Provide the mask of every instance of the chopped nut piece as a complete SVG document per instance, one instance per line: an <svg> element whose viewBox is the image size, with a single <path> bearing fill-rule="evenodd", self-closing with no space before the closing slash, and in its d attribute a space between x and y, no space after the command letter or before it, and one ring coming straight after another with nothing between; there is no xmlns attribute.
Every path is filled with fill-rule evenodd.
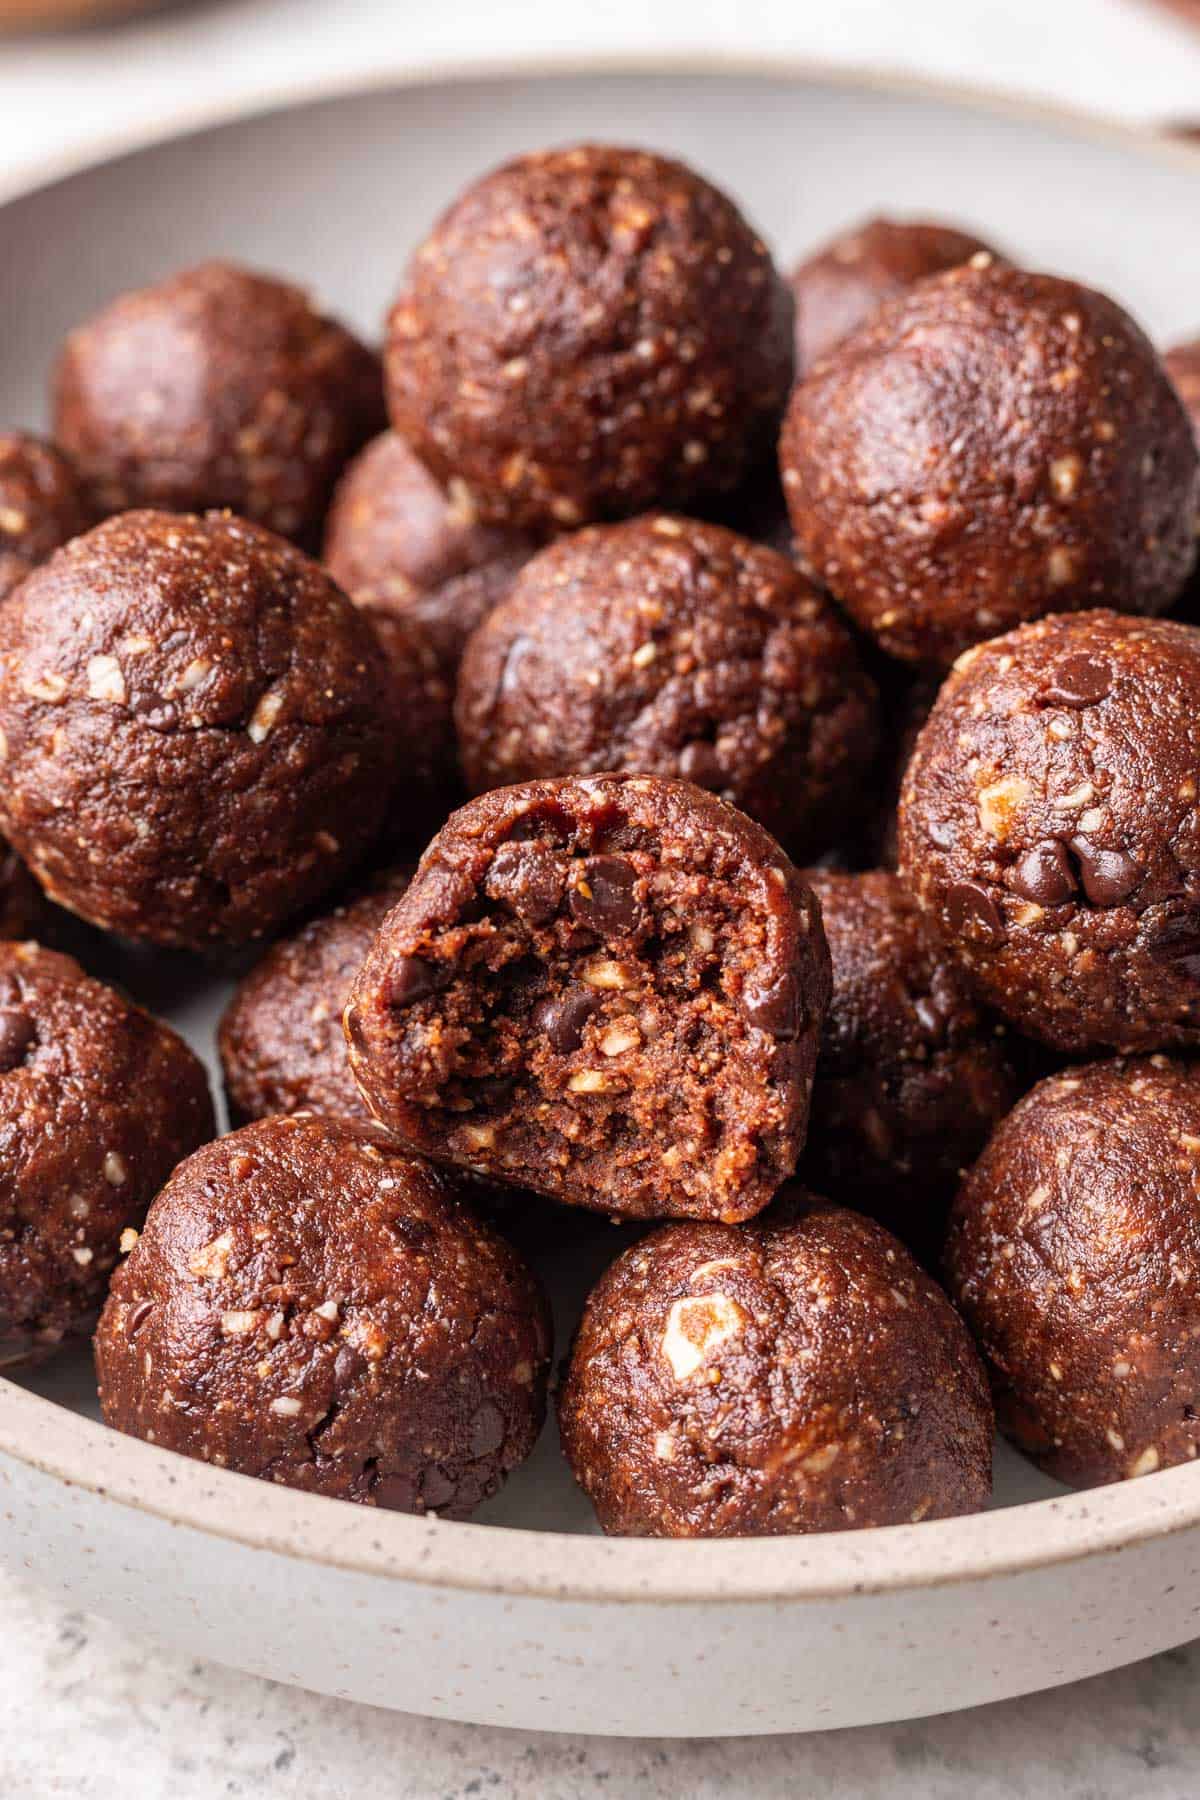
<svg viewBox="0 0 1200 1800"><path fill-rule="evenodd" d="M255 1310L231 1310L222 1314L221 1319L222 1331L228 1336L246 1335L256 1330L261 1314Z"/></svg>
<svg viewBox="0 0 1200 1800"><path fill-rule="evenodd" d="M214 665L209 658L194 658L186 665L176 684L176 692L188 694L199 687L211 672Z"/></svg>
<svg viewBox="0 0 1200 1800"><path fill-rule="evenodd" d="M980 791L978 798L978 808L981 825L996 839L1003 841L1011 834L1018 813L1033 793L1030 784L1022 778L1009 776L994 782Z"/></svg>
<svg viewBox="0 0 1200 1800"><path fill-rule="evenodd" d="M568 1090L575 1093L596 1093L608 1091L612 1085L609 1077L604 1071L595 1069L585 1069L570 1077L567 1084Z"/></svg>
<svg viewBox="0 0 1200 1800"><path fill-rule="evenodd" d="M746 1315L737 1303L721 1292L678 1299L671 1307L661 1342L661 1353L670 1364L677 1381L683 1381L695 1374L715 1347L745 1329Z"/></svg>
<svg viewBox="0 0 1200 1800"><path fill-rule="evenodd" d="M269 735L283 709L284 697L277 689L271 689L262 695L255 708L247 728L248 734L255 743L263 743Z"/></svg>
<svg viewBox="0 0 1200 1800"><path fill-rule="evenodd" d="M124 705L128 698L125 680L120 664L115 656L107 655L95 655L89 661L87 667L87 683L89 695L94 699Z"/></svg>
<svg viewBox="0 0 1200 1800"><path fill-rule="evenodd" d="M636 984L637 972L629 966L613 959L600 959L585 966L581 973L582 980L589 986L597 989L628 990Z"/></svg>
<svg viewBox="0 0 1200 1800"><path fill-rule="evenodd" d="M222 1279L226 1273L232 1249L232 1234L226 1231L189 1257L188 1266L191 1273L202 1278Z"/></svg>

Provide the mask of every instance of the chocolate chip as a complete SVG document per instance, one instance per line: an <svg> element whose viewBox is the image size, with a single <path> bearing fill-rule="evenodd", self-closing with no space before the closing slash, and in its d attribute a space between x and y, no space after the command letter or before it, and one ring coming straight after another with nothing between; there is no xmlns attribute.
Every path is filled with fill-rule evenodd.
<svg viewBox="0 0 1200 1800"><path fill-rule="evenodd" d="M1083 835L1070 839L1071 848L1078 860L1085 894L1091 903L1099 907L1116 906L1127 898L1138 884L1142 871L1125 851L1102 848Z"/></svg>
<svg viewBox="0 0 1200 1800"><path fill-rule="evenodd" d="M715 790L723 786L725 781L725 773L715 748L711 743L703 740L696 740L684 745L679 757L679 772L683 779L703 788Z"/></svg>
<svg viewBox="0 0 1200 1800"><path fill-rule="evenodd" d="M23 1062L29 1050L36 1040L36 1025L30 1014L22 1009L3 1008L0 1012L0 1073L11 1072Z"/></svg>
<svg viewBox="0 0 1200 1800"><path fill-rule="evenodd" d="M768 986L744 988L741 1002L744 1015L751 1024L782 1041L792 1041L799 1037L804 1021L803 1011L797 980L792 974L785 974Z"/></svg>
<svg viewBox="0 0 1200 1800"><path fill-rule="evenodd" d="M409 1250L419 1253L424 1250L435 1235L434 1227L419 1219L398 1217L390 1221L390 1227L393 1232Z"/></svg>
<svg viewBox="0 0 1200 1800"><path fill-rule="evenodd" d="M637 875L632 865L624 859L613 856L596 856L585 860L581 873L570 893L570 908L572 916L604 937L630 933L638 923L640 912L635 893Z"/></svg>
<svg viewBox="0 0 1200 1800"><path fill-rule="evenodd" d="M533 1023L548 1039L553 1049L560 1054L570 1054L581 1046L584 1026L600 1003L597 995L582 987L573 987L560 994L548 994L537 1003L533 1013Z"/></svg>
<svg viewBox="0 0 1200 1800"><path fill-rule="evenodd" d="M339 1348L334 1362L333 1379L334 1394L341 1399L351 1387L359 1374L366 1366L366 1360L359 1351L349 1344L342 1344Z"/></svg>
<svg viewBox="0 0 1200 1800"><path fill-rule="evenodd" d="M399 956L391 966L384 987L384 1002L390 1007L404 1007L425 998L436 992L440 984L439 972L429 963L415 956Z"/></svg>
<svg viewBox="0 0 1200 1800"><path fill-rule="evenodd" d="M505 1434L504 1419L500 1410L492 1401L485 1401L472 1418L470 1428L470 1449L472 1457L476 1458L495 1453L503 1445Z"/></svg>
<svg viewBox="0 0 1200 1800"><path fill-rule="evenodd" d="M1078 653L1067 658L1055 668L1049 684L1042 692L1041 698L1048 703L1075 708L1083 708L1097 703L1106 697L1112 686L1112 671L1109 664L1088 653Z"/></svg>
<svg viewBox="0 0 1200 1800"><path fill-rule="evenodd" d="M1031 849L1022 856L1009 876L1009 887L1019 896L1040 906L1051 907L1063 904L1076 892L1076 876L1070 858L1059 840L1047 840Z"/></svg>
<svg viewBox="0 0 1200 1800"><path fill-rule="evenodd" d="M1200 981L1200 917L1193 915L1181 915L1167 921L1149 943L1149 953L1161 960L1170 962L1185 978Z"/></svg>
<svg viewBox="0 0 1200 1800"><path fill-rule="evenodd" d="M504 904L528 925L539 925L548 922L558 911L566 882L567 858L560 853L536 844L510 842L501 845L495 853L486 878L485 890L490 898Z"/></svg>
<svg viewBox="0 0 1200 1800"><path fill-rule="evenodd" d="M153 692L135 694L130 709L151 729L167 732L175 730L179 722L179 709L175 702Z"/></svg>
<svg viewBox="0 0 1200 1800"><path fill-rule="evenodd" d="M1003 919L989 893L981 884L971 881L954 883L947 895L947 912L951 930L993 946L1003 941L1005 934Z"/></svg>
<svg viewBox="0 0 1200 1800"><path fill-rule="evenodd" d="M133 1337L154 1308L154 1302L148 1299L144 1299L135 1304L128 1316L125 1329L126 1336Z"/></svg>

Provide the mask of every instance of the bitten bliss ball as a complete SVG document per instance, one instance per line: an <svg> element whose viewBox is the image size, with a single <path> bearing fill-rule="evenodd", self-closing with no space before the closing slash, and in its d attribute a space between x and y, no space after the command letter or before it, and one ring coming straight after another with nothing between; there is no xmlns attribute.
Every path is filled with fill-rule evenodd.
<svg viewBox="0 0 1200 1800"><path fill-rule="evenodd" d="M802 1145L817 1041L829 994L829 960L815 900L772 838L726 803L686 783L610 775L536 782L493 791L456 812L430 846L407 893L383 924L355 984L345 1016L352 1068L374 1116L416 1150L572 1204L623 1217L699 1216L739 1220L759 1212L794 1168Z"/></svg>
<svg viewBox="0 0 1200 1800"><path fill-rule="evenodd" d="M1097 1485L1195 1459L1200 1444L1200 1340L1195 1297L1200 1280L1200 1073L1192 1065L1157 1057L1072 1068L1039 1084L999 1127L958 1197L946 1256L951 1290L991 1366L999 1421L1004 1431L1049 1473L1078 1487Z"/></svg>
<svg viewBox="0 0 1200 1800"><path fill-rule="evenodd" d="M550 1337L545 1299L516 1252L471 1214L452 1180L390 1146L371 1126L300 1116L262 1120L211 1145L181 1166L158 1198L136 1247L116 1275L95 1342L102 1408L108 1424L167 1449L311 1492L405 1511L461 1518L495 1491L532 1448L543 1420Z"/></svg>
<svg viewBox="0 0 1200 1800"><path fill-rule="evenodd" d="M394 765L387 666L369 624L315 564L270 532L225 516L198 518L144 512L121 515L76 540L30 576L0 613L0 816L3 828L53 898L99 927L153 942L193 947L250 940L279 926L342 878L375 837L387 806Z"/></svg>
<svg viewBox="0 0 1200 1800"><path fill-rule="evenodd" d="M851 875L818 870L807 873L818 900L833 963L833 994L823 1031L803 1173L811 1184L877 1217L935 1268L940 1258L947 1210L964 1169L982 1149L991 1130L1014 1104L1020 1090L1014 1054L1004 1031L977 1005L964 974L895 875L880 870Z"/></svg>
<svg viewBox="0 0 1200 1800"><path fill-rule="evenodd" d="M283 535L307 542L318 532L333 486L347 460L384 423L379 360L341 325L319 313L302 289L224 262L210 262L119 298L68 336L55 377L55 436L72 456L105 513L146 506L182 511L228 508Z"/></svg>
<svg viewBox="0 0 1200 1800"><path fill-rule="evenodd" d="M33 569L92 523L92 509L75 468L56 446L22 432L0 432L0 601Z"/></svg>
<svg viewBox="0 0 1200 1800"><path fill-rule="evenodd" d="M407 287L393 308L384 357L391 422L440 481L455 479L481 518L545 531L733 493L771 444L792 375L792 300L767 251L730 200L685 166L649 153L598 144L522 156L474 183L447 211L411 262Z"/></svg>
<svg viewBox="0 0 1200 1800"><path fill-rule="evenodd" d="M469 643L460 674L456 712L464 771L475 791L538 777L622 770L682 778L719 793L764 825L796 855L823 851L863 803L862 787L877 748L876 692L833 608L784 557L720 527L660 514L573 534L535 556Z"/></svg>
<svg viewBox="0 0 1200 1800"><path fill-rule="evenodd" d="M566 1457L608 1534L662 1537L764 1536L910 1523L980 1510L990 1497L993 1420L984 1374L967 1333L945 1296L880 1225L799 1190L764 1220L742 1228L694 1223L663 1227L618 1258L589 1297L559 1400L560 1431Z"/></svg>
<svg viewBox="0 0 1200 1800"><path fill-rule="evenodd" d="M1151 343L1115 302L1074 282L997 265L957 270L926 281L883 306L795 387L779 448L783 479L799 553L808 568L887 653L907 661L949 663L963 648L1033 617L1103 605L1131 613L1158 614L1179 594L1193 566L1200 466L1187 415Z"/></svg>
<svg viewBox="0 0 1200 1800"><path fill-rule="evenodd" d="M124 1228L134 1227L177 1162L213 1136L216 1128L206 1077L200 1061L174 1032L85 972L73 959L28 943L0 944L0 1367L41 1355L89 1331L104 1299Z"/></svg>
<svg viewBox="0 0 1200 1800"><path fill-rule="evenodd" d="M798 378L808 373L847 333L871 316L884 301L912 287L917 281L969 263L983 267L995 260L995 252L982 240L950 224L875 217L834 237L800 262L789 277L796 308L796 361Z"/></svg>
<svg viewBox="0 0 1200 1800"><path fill-rule="evenodd" d="M1046 618L968 652L942 688L908 767L900 803L900 865L903 878L984 999L1026 1033L1059 1050L1143 1050L1200 1045L1200 632L1173 620L1137 621L1106 611Z"/></svg>

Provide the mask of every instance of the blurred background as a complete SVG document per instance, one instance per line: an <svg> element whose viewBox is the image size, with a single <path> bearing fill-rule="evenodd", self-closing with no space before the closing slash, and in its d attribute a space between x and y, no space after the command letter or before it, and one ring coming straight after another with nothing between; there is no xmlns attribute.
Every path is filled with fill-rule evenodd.
<svg viewBox="0 0 1200 1800"><path fill-rule="evenodd" d="M525 58L554 59L661 54L807 59L991 86L1138 121L1200 116L1200 0L827 0L593 0L586 6L541 0L444 0L423 7L392 0L60 0L0 0L0 182L11 189L29 172L83 153L93 144L167 131L195 117L316 86L334 86L429 65L477 66Z"/></svg>

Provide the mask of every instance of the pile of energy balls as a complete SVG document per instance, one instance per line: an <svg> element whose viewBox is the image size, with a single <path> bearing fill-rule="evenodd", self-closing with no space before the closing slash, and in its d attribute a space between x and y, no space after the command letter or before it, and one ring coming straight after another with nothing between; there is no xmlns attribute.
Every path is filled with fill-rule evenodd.
<svg viewBox="0 0 1200 1800"><path fill-rule="evenodd" d="M779 1534L918 1521L981 1509L990 1495L993 1424L1060 1480L1097 1485L1188 1460L1200 1444L1200 945L1200 584L1196 580L1200 344L1162 358L1117 302L942 225L874 221L818 250L786 280L734 203L690 169L651 153L592 145L520 157L463 192L413 256L378 358L289 284L214 262L118 299L67 337L53 382L54 442L0 438L0 826L6 838L0 956L0 1364L42 1355L94 1328L102 1410L113 1427L221 1467L363 1503L463 1518L530 1453L545 1416L552 1342L538 1259L599 1215L623 1227L563 1358L556 1403L563 1451L607 1532L672 1536ZM218 1039L233 1130L219 1138L203 1068L181 1039L59 949L62 909L116 937L242 963Z"/></svg>

